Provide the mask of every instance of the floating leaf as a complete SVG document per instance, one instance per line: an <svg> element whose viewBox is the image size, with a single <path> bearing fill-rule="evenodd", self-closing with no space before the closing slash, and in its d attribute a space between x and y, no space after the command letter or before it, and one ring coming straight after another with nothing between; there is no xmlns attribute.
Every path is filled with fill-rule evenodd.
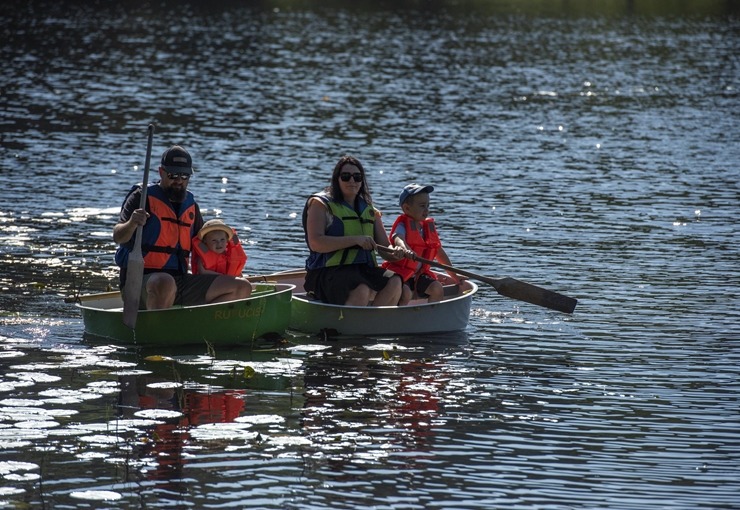
<svg viewBox="0 0 740 510"><path fill-rule="evenodd" d="M174 360L171 357L159 355L152 355L144 358L145 361L150 361L159 362L166 361L170 361Z"/></svg>
<svg viewBox="0 0 740 510"><path fill-rule="evenodd" d="M254 377L256 373L253 367L249 366L245 366L244 371L244 378L246 379L250 379Z"/></svg>

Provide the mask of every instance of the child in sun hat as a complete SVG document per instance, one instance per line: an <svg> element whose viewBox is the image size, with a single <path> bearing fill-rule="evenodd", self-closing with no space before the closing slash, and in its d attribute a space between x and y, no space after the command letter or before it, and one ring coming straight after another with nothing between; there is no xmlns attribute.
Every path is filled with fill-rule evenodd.
<svg viewBox="0 0 740 510"><path fill-rule="evenodd" d="M241 276L247 257L234 229L225 224L222 219L213 219L204 223L197 235L192 241L192 261L191 268L193 274L211 274L216 273L234 276Z"/></svg>
<svg viewBox="0 0 740 510"><path fill-rule="evenodd" d="M403 212L395 221L392 227L390 237L394 245L412 251L420 257L429 260L437 260L446 265L451 265L449 258L442 247L433 218L428 217L430 199L429 194L434 190L434 186L414 184L404 186L399 198L399 204ZM391 270L400 275L404 282L401 299L399 305L408 304L414 292L419 297L427 297L429 302L440 301L444 295L444 287L437 274L431 271L429 265L407 258L396 261L383 263L383 267ZM449 282L460 286L463 292L473 288L469 283L453 272L448 270Z"/></svg>

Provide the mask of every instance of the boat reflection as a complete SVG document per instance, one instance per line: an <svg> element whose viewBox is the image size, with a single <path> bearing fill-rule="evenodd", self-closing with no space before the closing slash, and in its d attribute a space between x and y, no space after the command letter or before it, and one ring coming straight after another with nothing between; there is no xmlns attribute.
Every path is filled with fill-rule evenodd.
<svg viewBox="0 0 740 510"><path fill-rule="evenodd" d="M294 349L241 355L266 359L262 361L235 360L237 352L230 352L228 360L192 355L176 359L157 355L147 355L140 369L119 377L118 421L136 428L136 438L130 447L134 468L147 480L176 493L186 493L184 467L208 451L220 457L227 454L224 445L244 451L269 451L301 459L306 470L322 470L327 466L338 468L350 462L380 460L379 455L408 467L429 456L438 427L445 423L445 405L454 405L459 396L454 389L464 369L453 362L468 345L468 335L463 332L454 334L397 338L348 338L321 344L307 337ZM247 408L246 399L262 391L271 392L279 387L281 391L294 387L304 399L286 395L283 412L279 415L261 413L261 395Z"/></svg>
<svg viewBox="0 0 740 510"><path fill-rule="evenodd" d="M145 436L135 443L132 457L147 465L140 470L149 480L170 481L181 480L183 468L187 463L187 455L184 454L191 442L191 431L193 427L215 423L231 423L244 412L246 391L241 389L212 390L207 387L195 389L184 388L182 384L147 375L123 376L120 381L119 418L133 420L137 419L152 420L152 425L144 429Z"/></svg>
<svg viewBox="0 0 740 510"><path fill-rule="evenodd" d="M304 406L301 413L301 425L313 448L309 463L328 464L338 472L345 471L339 468L348 462L379 460L376 456L390 457L407 467L429 454L437 426L444 422L441 413L444 406L450 403L450 385L458 376L456 368L448 362L446 354L466 348L468 335L463 332L450 335L405 339L400 343L371 339L349 339L337 342L325 350L307 358L304 379Z"/></svg>

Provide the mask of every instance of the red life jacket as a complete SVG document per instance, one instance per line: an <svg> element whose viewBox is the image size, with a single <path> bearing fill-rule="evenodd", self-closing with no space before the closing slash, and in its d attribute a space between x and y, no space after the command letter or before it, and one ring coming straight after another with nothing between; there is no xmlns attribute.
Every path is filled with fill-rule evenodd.
<svg viewBox="0 0 740 510"><path fill-rule="evenodd" d="M191 269L193 274L198 274L198 261L201 261L204 269L217 272L222 274L234 276L241 276L244 267L247 261L247 257L240 242L235 235L227 244L225 252L220 254L209 250L204 242L196 236L192 241Z"/></svg>
<svg viewBox="0 0 740 510"><path fill-rule="evenodd" d="M437 233L433 218L427 218L420 223L423 235L419 232L418 223L408 215L404 214L398 217L394 223L390 235L392 240L399 224L403 223L406 232L405 239L406 245L419 256L429 260L434 260L441 246L441 242ZM431 272L429 264L423 264L417 273L418 262L406 258L393 262L386 261L381 266L400 274L404 282L417 275L426 274L433 279L437 279L435 275Z"/></svg>

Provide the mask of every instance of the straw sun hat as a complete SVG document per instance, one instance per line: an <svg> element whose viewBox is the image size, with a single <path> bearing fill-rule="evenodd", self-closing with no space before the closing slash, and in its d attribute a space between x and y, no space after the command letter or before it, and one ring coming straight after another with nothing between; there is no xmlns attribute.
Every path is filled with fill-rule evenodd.
<svg viewBox="0 0 740 510"><path fill-rule="evenodd" d="M227 225L220 219L212 219L204 223L204 224L198 233L198 238L203 240L204 236L210 232L220 230L226 233L229 241L233 236L233 229Z"/></svg>

